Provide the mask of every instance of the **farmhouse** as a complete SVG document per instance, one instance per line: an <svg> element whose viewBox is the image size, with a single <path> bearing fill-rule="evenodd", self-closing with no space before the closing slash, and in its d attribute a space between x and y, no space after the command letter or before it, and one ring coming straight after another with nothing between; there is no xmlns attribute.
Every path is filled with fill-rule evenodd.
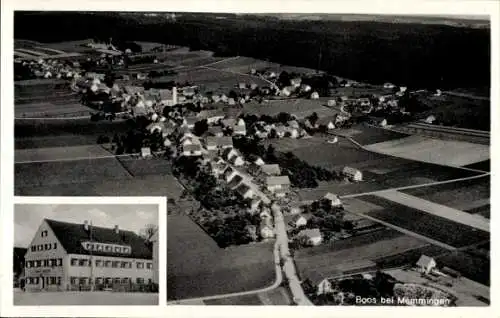
<svg viewBox="0 0 500 318"><path fill-rule="evenodd" d="M362 173L360 170L350 167L347 166L343 168L342 173L345 176L350 180L353 181L362 181Z"/></svg>
<svg viewBox="0 0 500 318"><path fill-rule="evenodd" d="M142 285L153 282L153 263L152 246L146 241L132 231L122 230L117 226L110 228L92 226L86 221L82 224L66 223L44 218L28 248L25 258L26 291L58 291L83 288L89 288L93 283L97 287L112 287L118 285L126 287L133 285Z"/></svg>
<svg viewBox="0 0 500 318"><path fill-rule="evenodd" d="M266 187L270 192L275 193L279 191L280 190L288 190L290 186L290 181L288 177L289 176L271 176L266 178Z"/></svg>
<svg viewBox="0 0 500 318"><path fill-rule="evenodd" d="M265 164L265 162L263 161L261 157L257 157L254 161L254 164L258 166L261 166Z"/></svg>
<svg viewBox="0 0 500 318"><path fill-rule="evenodd" d="M142 148L141 149L141 157L144 158L150 158L152 155L150 147L144 147Z"/></svg>
<svg viewBox="0 0 500 318"><path fill-rule="evenodd" d="M297 236L298 237L305 237L307 241L307 243L314 246L318 245L322 243L322 236L320 231L317 227L313 229L305 229L299 232Z"/></svg>
<svg viewBox="0 0 500 318"><path fill-rule="evenodd" d="M313 99L319 99L319 95L318 92L312 92L310 98Z"/></svg>
<svg viewBox="0 0 500 318"><path fill-rule="evenodd" d="M289 223L289 225L295 228L296 228L307 225L308 222L311 216L306 214L302 214L304 215L295 215Z"/></svg>
<svg viewBox="0 0 500 318"><path fill-rule="evenodd" d="M296 87L300 87L301 83L302 83L302 79L300 78L294 78L290 80L292 86Z"/></svg>
<svg viewBox="0 0 500 318"><path fill-rule="evenodd" d="M216 123L223 119L225 115L224 111L220 109L215 109L211 110L205 110L201 111L198 115L198 117L202 119L206 119L208 124L211 125Z"/></svg>
<svg viewBox="0 0 500 318"><path fill-rule="evenodd" d="M421 255L421 256L417 262L416 265L419 271L426 274L430 273L436 266L437 265L435 260L431 257L429 257L425 255Z"/></svg>
<svg viewBox="0 0 500 318"><path fill-rule="evenodd" d="M243 166L245 163L244 159L239 155L235 156L233 156L227 161L231 164L235 166Z"/></svg>
<svg viewBox="0 0 500 318"><path fill-rule="evenodd" d="M243 183L241 183L235 190L243 199L252 198L254 195L253 190L247 184Z"/></svg>
<svg viewBox="0 0 500 318"><path fill-rule="evenodd" d="M224 134L222 128L219 126L212 126L208 128L207 133L210 136L222 137Z"/></svg>
<svg viewBox="0 0 500 318"><path fill-rule="evenodd" d="M202 154L202 149L200 144L196 143L192 144L182 145L182 155L185 156L201 156Z"/></svg>
<svg viewBox="0 0 500 318"><path fill-rule="evenodd" d="M223 149L228 148L233 146L233 141L231 137L207 137L206 140L206 146L207 150L212 150Z"/></svg>
<svg viewBox="0 0 500 318"><path fill-rule="evenodd" d="M332 207L337 207L342 206L342 203L339 197L335 194L328 192L323 198L323 200L325 200L329 202Z"/></svg>
<svg viewBox="0 0 500 318"><path fill-rule="evenodd" d="M264 164L260 166L260 169L263 174L270 176L278 176L281 174L281 170L279 164Z"/></svg>
<svg viewBox="0 0 500 318"><path fill-rule="evenodd" d="M224 180L229 183L234 177L238 175L237 171L230 166L227 166L223 173Z"/></svg>
<svg viewBox="0 0 500 318"><path fill-rule="evenodd" d="M228 160L233 157L236 156L240 156L238 151L231 147L232 148L226 148L223 150L222 157L223 159Z"/></svg>
<svg viewBox="0 0 500 318"><path fill-rule="evenodd" d="M196 122L200 119L194 116L192 117L186 117L183 122L183 125L188 128L191 129L193 129L195 125Z"/></svg>
<svg viewBox="0 0 500 318"><path fill-rule="evenodd" d="M427 117L424 121L425 123L429 124L433 124L436 119L437 118L433 115L431 115Z"/></svg>

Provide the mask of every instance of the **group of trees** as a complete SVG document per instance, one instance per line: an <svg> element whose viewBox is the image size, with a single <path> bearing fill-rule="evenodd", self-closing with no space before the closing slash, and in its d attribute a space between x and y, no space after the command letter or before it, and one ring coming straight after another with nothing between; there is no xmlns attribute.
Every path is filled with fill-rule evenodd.
<svg viewBox="0 0 500 318"><path fill-rule="evenodd" d="M380 271L377 271L372 279L366 279L359 275L333 282L332 288L337 292L333 293L326 293L319 295L317 295L313 292L314 288L309 288L308 296L315 305L363 305L362 303L356 302L356 297L361 297L364 299L374 298L378 300L382 298L389 298L394 296L394 287L398 281L390 275ZM373 303L368 303L364 305L377 305Z"/></svg>
<svg viewBox="0 0 500 318"><path fill-rule="evenodd" d="M148 73L148 77L151 78L161 77L164 76L175 75L178 73L172 70L163 70L159 71L153 70Z"/></svg>
<svg viewBox="0 0 500 318"><path fill-rule="evenodd" d="M201 204L200 209L192 212L191 217L204 228L207 232L217 243L222 248L232 245L248 244L254 240L254 239L248 230L248 226L258 226L260 220L258 216L253 216L248 213L242 213L248 206L248 200L242 200L236 192L223 185L219 185L217 180L196 158L188 157L179 157L174 162L173 170L176 175L182 177L185 184L189 187L190 191Z"/></svg>

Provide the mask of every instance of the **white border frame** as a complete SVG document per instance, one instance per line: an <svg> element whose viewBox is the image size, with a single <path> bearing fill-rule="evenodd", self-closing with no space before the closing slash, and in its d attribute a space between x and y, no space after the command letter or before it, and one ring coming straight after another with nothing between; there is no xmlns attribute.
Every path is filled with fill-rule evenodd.
<svg viewBox="0 0 500 318"><path fill-rule="evenodd" d="M2 4L1 17L2 44L1 67L2 84L0 105L13 105L12 68L13 34L13 10L57 10L128 11L171 11L214 12L256 12L265 13L273 12L383 14L401 15L436 14L489 15L491 26L491 105L499 105L499 38L499 24L500 2L493 0L488 1L478 0L469 1L461 0L404 0L350 0L306 0L302 1L290 0L187 0L179 1L145 0L141 1L125 0L92 0L82 1L40 0L3 0ZM498 286L500 282L495 267L498 263L497 247L499 222L494 214L491 219L491 238L492 242L491 263L491 306L483 308L462 307L456 308L344 307L322 307L306 308L302 307L226 306L173 306L163 307L167 298L160 294L160 306L156 307L94 307L13 307L11 302L12 288L11 269L13 229L13 119L13 107L0 107L2 121L1 126L1 197L0 204L2 257L10 259L0 265L1 311L0 316L60 316L74 316L75 309L80 317L101 316L126 317L141 317L168 316L195 317L199 316L214 317L254 316L321 317L332 315L344 317L390 317L434 315L471 317L471 315L494 316L494 312L500 313ZM498 107L491 106L492 124L491 161L495 162L497 151L495 143L498 127L499 112ZM165 222L160 217L160 244L166 240ZM492 172L491 193L498 193L498 184ZM166 261L166 249L160 246L160 260ZM36 198L14 198L16 202L24 203ZM37 198L37 203L50 202L50 197ZM493 207L500 203L493 194L491 199ZM90 198L64 198L76 203L76 201ZM133 203L139 203L144 198L132 197ZM129 198L121 197L115 199L124 202Z"/></svg>

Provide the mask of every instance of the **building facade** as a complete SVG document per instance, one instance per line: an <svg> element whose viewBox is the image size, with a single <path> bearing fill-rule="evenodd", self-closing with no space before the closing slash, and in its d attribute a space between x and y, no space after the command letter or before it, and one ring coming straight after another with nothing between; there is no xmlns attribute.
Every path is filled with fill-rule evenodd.
<svg viewBox="0 0 500 318"><path fill-rule="evenodd" d="M124 230L90 226L88 223L80 224L68 223L45 219L37 231L25 255L25 288L29 291L48 291L67 290L114 289L118 287L129 288L151 284L153 280L153 265L152 248L150 244L133 232Z"/></svg>

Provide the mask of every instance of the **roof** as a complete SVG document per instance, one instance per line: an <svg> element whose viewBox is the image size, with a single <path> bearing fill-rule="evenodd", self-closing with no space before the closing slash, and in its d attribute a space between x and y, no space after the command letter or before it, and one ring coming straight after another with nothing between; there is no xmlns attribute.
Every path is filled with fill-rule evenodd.
<svg viewBox="0 0 500 318"><path fill-rule="evenodd" d="M108 228L92 226L92 241L101 243L110 244L127 245L131 247L131 254L123 254L111 252L101 252L93 251L91 255L104 256L116 256L128 258L148 259L152 259L152 250L150 245L142 237L131 231L120 229L118 235L113 228ZM68 254L78 254L89 255L90 253L82 246L81 242L86 241L90 241L90 235L84 228L83 224L63 222L49 219L45 219L57 238Z"/></svg>
<svg viewBox="0 0 500 318"><path fill-rule="evenodd" d="M421 256L417 262L416 264L417 266L421 266L425 267L429 265L431 263L435 263L435 261L434 259L430 257L425 255L421 255Z"/></svg>
<svg viewBox="0 0 500 318"><path fill-rule="evenodd" d="M235 161L239 159L237 158L243 159L238 155L234 155L236 156L231 156L233 157L229 158L229 161L228 159L229 163L234 164L237 162Z"/></svg>
<svg viewBox="0 0 500 318"><path fill-rule="evenodd" d="M289 177L287 176L271 176L266 178L266 184L269 185L289 185L290 183Z"/></svg>
<svg viewBox="0 0 500 318"><path fill-rule="evenodd" d="M339 199L338 195L328 192L324 197L326 199L333 201L339 200Z"/></svg>
<svg viewBox="0 0 500 318"><path fill-rule="evenodd" d="M232 126L236 123L236 119L232 118L227 118L229 119L223 119L222 121L222 125L225 126Z"/></svg>
<svg viewBox="0 0 500 318"><path fill-rule="evenodd" d="M238 175L235 175L229 183L228 186L231 188L233 188L239 185L239 183L243 181L243 179L241 175L237 174Z"/></svg>
<svg viewBox="0 0 500 318"><path fill-rule="evenodd" d="M144 88L145 87L135 86L125 86L124 88L125 92L129 94L142 93L145 91Z"/></svg>
<svg viewBox="0 0 500 318"><path fill-rule="evenodd" d="M208 128L207 132L210 134L217 135L215 134L223 133L223 131L221 127L219 126L212 126Z"/></svg>
<svg viewBox="0 0 500 318"><path fill-rule="evenodd" d="M234 132L239 131L241 132L246 131L246 127L241 125L235 125L234 124L233 129Z"/></svg>
<svg viewBox="0 0 500 318"><path fill-rule="evenodd" d="M201 147L200 144L194 143L195 144L191 144L185 145L183 147L183 151L190 151L188 152L195 151L201 151Z"/></svg>
<svg viewBox="0 0 500 318"><path fill-rule="evenodd" d="M199 112L198 117L205 119L211 118L214 117L223 117L225 116L225 112L221 109L212 109L208 110L201 110L203 111Z"/></svg>
<svg viewBox="0 0 500 318"><path fill-rule="evenodd" d="M186 117L185 119L187 124L189 125L194 124L198 121L199 121L199 118L197 117L192 116L194 117Z"/></svg>
<svg viewBox="0 0 500 318"><path fill-rule="evenodd" d="M269 175L280 175L281 173L280 167L279 164L265 164L261 166L261 168L262 172Z"/></svg>
<svg viewBox="0 0 500 318"><path fill-rule="evenodd" d="M299 232L298 235L299 236L306 236L310 238L319 237L321 237L321 233L319 229L317 228L313 228L315 229L305 229Z"/></svg>
<svg viewBox="0 0 500 318"><path fill-rule="evenodd" d="M241 195L243 195L249 191L250 190L251 190L250 186L244 183L242 183L234 190Z"/></svg>
<svg viewBox="0 0 500 318"><path fill-rule="evenodd" d="M206 142L207 142L207 146L232 146L233 144L233 142L232 137L207 137Z"/></svg>
<svg viewBox="0 0 500 318"><path fill-rule="evenodd" d="M356 173L361 172L361 171L355 168L350 167L346 166L347 167L344 167L342 171L344 172L342 173L354 173L352 174Z"/></svg>

